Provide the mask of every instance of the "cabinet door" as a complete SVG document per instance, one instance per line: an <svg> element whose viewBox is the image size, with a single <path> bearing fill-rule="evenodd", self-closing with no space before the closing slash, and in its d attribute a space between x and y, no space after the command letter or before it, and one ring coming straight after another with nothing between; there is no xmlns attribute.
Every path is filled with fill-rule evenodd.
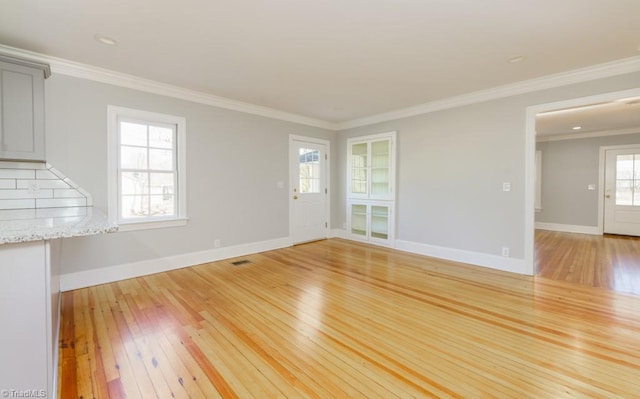
<svg viewBox="0 0 640 399"><path fill-rule="evenodd" d="M355 142L350 145L349 162L349 197L354 198L367 198L369 194L369 142Z"/></svg>
<svg viewBox="0 0 640 399"><path fill-rule="evenodd" d="M46 283L47 273L45 258L45 245L43 241L35 241L25 243L0 245L0 318L2 322L0 333L0 389L31 390L46 390L49 386L48 361L49 362L47 345L51 343L47 338L48 300Z"/></svg>
<svg viewBox="0 0 640 399"><path fill-rule="evenodd" d="M370 220L370 236L372 240L388 241L390 238L389 231L390 233L390 207L387 205L371 205L369 214Z"/></svg>
<svg viewBox="0 0 640 399"><path fill-rule="evenodd" d="M394 194L394 150L395 132L361 138L349 139L348 144L348 198L379 200L394 200Z"/></svg>
<svg viewBox="0 0 640 399"><path fill-rule="evenodd" d="M381 140L372 141L370 145L371 153L370 160L371 158L370 189L370 193L369 197L373 199L389 199L392 193L391 168L391 139L383 139Z"/></svg>
<svg viewBox="0 0 640 399"><path fill-rule="evenodd" d="M33 160L44 161L44 74L42 70L0 61L0 159L23 160Z"/></svg>
<svg viewBox="0 0 640 399"><path fill-rule="evenodd" d="M391 245L393 241L394 222L393 215L393 207L392 203L385 201L366 202L350 201L348 204L348 232L350 237L357 240L370 242L381 245Z"/></svg>
<svg viewBox="0 0 640 399"><path fill-rule="evenodd" d="M368 206L365 204L355 204L351 203L353 204L349 204L349 233L355 238L364 240L368 239L368 233L369 229L368 224Z"/></svg>

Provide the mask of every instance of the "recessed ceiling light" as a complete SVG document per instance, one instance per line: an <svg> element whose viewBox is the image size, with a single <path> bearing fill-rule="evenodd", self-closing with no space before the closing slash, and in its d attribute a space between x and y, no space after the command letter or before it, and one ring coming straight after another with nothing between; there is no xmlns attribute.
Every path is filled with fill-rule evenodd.
<svg viewBox="0 0 640 399"><path fill-rule="evenodd" d="M513 64L521 62L525 60L526 58L526 56L520 55L519 56L515 56L511 57L508 59L507 60L508 63Z"/></svg>
<svg viewBox="0 0 640 399"><path fill-rule="evenodd" d="M583 128L580 126L575 126L571 128L573 129L572 130L578 131L576 130L580 130Z"/></svg>
<svg viewBox="0 0 640 399"><path fill-rule="evenodd" d="M103 44L111 46L115 46L119 43L114 39L101 34L94 34L94 39Z"/></svg>

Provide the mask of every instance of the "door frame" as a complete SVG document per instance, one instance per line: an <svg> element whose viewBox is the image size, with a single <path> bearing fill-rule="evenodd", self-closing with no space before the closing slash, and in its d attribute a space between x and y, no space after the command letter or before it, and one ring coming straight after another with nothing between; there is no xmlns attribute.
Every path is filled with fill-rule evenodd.
<svg viewBox="0 0 640 399"><path fill-rule="evenodd" d="M536 116L538 113L560 109L582 106L599 102L604 102L617 100L623 98L640 96L640 88L623 90L584 97L530 106L526 107L525 132L525 185L524 234L524 273L530 275L536 275L538 271L535 266L535 173L536 169L535 162L536 138ZM599 224L604 222L599 220Z"/></svg>
<svg viewBox="0 0 640 399"><path fill-rule="evenodd" d="M289 153L287 166L288 174L288 178L287 191L289 207L289 237L288 237L290 245L293 245L294 213L293 207L294 203L292 192L292 185L293 187L292 176L293 152L294 141L299 141L317 144L324 145L326 150L325 155L326 153L325 169L327 194L325 208L325 220L327 221L326 238L329 238L331 234L331 211L331 192L330 165L331 158L330 151L330 142L331 141L312 137L290 134L289 137L288 153Z"/></svg>
<svg viewBox="0 0 640 399"><path fill-rule="evenodd" d="M604 223L605 213L604 190L606 175L606 151L613 150L620 150L640 148L640 144L630 144L627 145L601 146L599 152L599 183L600 181L598 192L598 223L597 228L600 235L604 235Z"/></svg>

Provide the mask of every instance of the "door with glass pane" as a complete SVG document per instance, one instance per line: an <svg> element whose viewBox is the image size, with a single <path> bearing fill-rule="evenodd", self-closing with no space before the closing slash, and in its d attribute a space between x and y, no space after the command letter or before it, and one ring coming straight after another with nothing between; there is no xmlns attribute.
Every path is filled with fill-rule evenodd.
<svg viewBox="0 0 640 399"><path fill-rule="evenodd" d="M395 178L395 159L394 154L396 131L378 134L351 138L347 140L347 169L348 173L347 198L347 229L348 237L354 239L382 245L393 246L393 234L394 230L393 213L395 198L394 186Z"/></svg>
<svg viewBox="0 0 640 399"><path fill-rule="evenodd" d="M292 139L290 143L291 152L290 195L291 236L294 244L327 238L328 232L328 205L327 166L327 154L328 142L319 140L307 141L300 139Z"/></svg>
<svg viewBox="0 0 640 399"><path fill-rule="evenodd" d="M350 147L349 161L350 173L349 196L353 198L367 198L369 193L369 143L365 141L366 142L360 142L352 143Z"/></svg>
<svg viewBox="0 0 640 399"><path fill-rule="evenodd" d="M392 170L392 159L391 154L392 140L389 136L383 138L349 142L349 187L348 198L377 199L389 200L392 199L393 185Z"/></svg>
<svg viewBox="0 0 640 399"><path fill-rule="evenodd" d="M391 139L383 139L381 140L372 141L370 145L371 153L371 165L370 192L369 197L373 199L390 199L391 191L391 171L390 167L391 153Z"/></svg>
<svg viewBox="0 0 640 399"><path fill-rule="evenodd" d="M605 154L604 229L604 233L625 235L640 236L640 145L639 147L614 150L607 150Z"/></svg>
<svg viewBox="0 0 640 399"><path fill-rule="evenodd" d="M350 224L349 222L350 230L350 234L357 238L366 239L368 238L368 206L365 204L350 204L349 208Z"/></svg>
<svg viewBox="0 0 640 399"><path fill-rule="evenodd" d="M348 202L348 215L349 236L354 239L385 245L390 245L392 239L393 223L391 204L385 201L364 201L360 202L356 200Z"/></svg>
<svg viewBox="0 0 640 399"><path fill-rule="evenodd" d="M390 238L389 231L390 233L390 210L389 205L383 204L379 204L375 205L373 203L370 207L370 241L379 241L382 243L386 243Z"/></svg>

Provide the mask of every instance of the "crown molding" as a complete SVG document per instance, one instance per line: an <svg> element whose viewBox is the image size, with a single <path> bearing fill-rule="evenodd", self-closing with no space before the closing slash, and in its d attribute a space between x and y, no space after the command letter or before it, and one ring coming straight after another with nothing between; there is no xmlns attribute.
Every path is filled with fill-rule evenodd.
<svg viewBox="0 0 640 399"><path fill-rule="evenodd" d="M553 135L541 136L536 136L536 142L544 142L557 141L579 139L613 136L633 134L640 134L640 127L631 128L610 130L597 131L580 133L574 133Z"/></svg>
<svg viewBox="0 0 640 399"><path fill-rule="evenodd" d="M337 123L312 118L209 94L110 70L46 55L0 44L0 54L23 58L49 64L53 73L61 74L146 92L241 112L334 131L339 131L453 108L567 85L629 73L640 71L640 56L632 57L533 79L505 85L429 102L419 105Z"/></svg>
<svg viewBox="0 0 640 399"><path fill-rule="evenodd" d="M222 97L151 80L90 65L67 60L21 49L0 44L0 54L23 58L49 64L53 73L75 77L141 91L180 99L212 106L294 123L330 130L338 130L337 124L319 119L312 118Z"/></svg>
<svg viewBox="0 0 640 399"><path fill-rule="evenodd" d="M632 57L555 74L533 79L495 87L448 98L429 102L414 106L338 123L339 130L344 130L419 115L502 98L578 83L640 71L640 56Z"/></svg>

